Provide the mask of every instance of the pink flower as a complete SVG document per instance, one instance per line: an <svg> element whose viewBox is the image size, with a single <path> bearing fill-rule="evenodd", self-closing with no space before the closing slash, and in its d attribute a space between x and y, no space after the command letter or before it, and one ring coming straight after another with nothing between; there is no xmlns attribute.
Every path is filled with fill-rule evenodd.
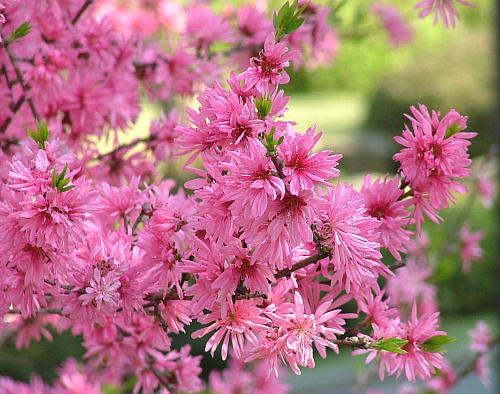
<svg viewBox="0 0 500 394"><path fill-rule="evenodd" d="M253 6L244 6L237 11L238 28L243 38L244 46L257 45L261 45L269 34L273 29L272 23L267 19L265 15Z"/></svg>
<svg viewBox="0 0 500 394"><path fill-rule="evenodd" d="M471 263L474 261L478 261L482 257L483 251L480 246L480 242L484 236L482 231L471 232L469 227L467 223L465 223L460 232L460 255L462 260L463 266L463 272L469 272L471 268Z"/></svg>
<svg viewBox="0 0 500 394"><path fill-rule="evenodd" d="M0 23L4 24L6 21L6 19L2 12L4 12L1 10L5 9L5 6L1 4L0 5ZM0 36L0 38L0 44L2 41Z"/></svg>
<svg viewBox="0 0 500 394"><path fill-rule="evenodd" d="M474 367L474 370L483 384L484 386L488 386L490 382L489 377L491 370L490 372L489 363L489 359L487 354L481 354L476 360Z"/></svg>
<svg viewBox="0 0 500 394"><path fill-rule="evenodd" d="M251 261L251 256L249 256L247 250L236 245L230 245L221 250L226 262L221 264L222 271L212 284L213 288L220 289L219 297L223 303L230 295L234 293L238 286L241 282L249 289L251 293L256 293L269 294L271 290L270 283L275 281L275 279L270 266L267 262Z"/></svg>
<svg viewBox="0 0 500 394"><path fill-rule="evenodd" d="M103 276L98 268L95 268L93 276L88 287L85 288L86 294L82 294L79 298L84 306L93 303L100 310L103 304L105 304L107 308L115 308L120 298L119 294L117 291L121 285L119 278L116 272L112 271Z"/></svg>
<svg viewBox="0 0 500 394"><path fill-rule="evenodd" d="M411 122L413 131L406 125L402 136L394 137L395 141L404 146L400 152L394 155L394 160L401 162L400 169L414 192L427 193L429 198L429 202L433 208L438 209L448 207L448 201L455 201L451 191L466 193L466 187L455 180L468 177L472 174L468 167L471 162L467 151L470 141L477 133L463 132L467 126L467 118L452 110L441 119L439 119L440 113L435 111L430 114L427 108L423 105L419 105L420 108L410 107L413 116L406 115Z"/></svg>
<svg viewBox="0 0 500 394"><path fill-rule="evenodd" d="M150 134L153 139L149 144L157 160L173 159L177 149L178 139L180 135L180 131L177 126L179 125L180 121L177 111L174 108L167 117L162 112L161 119L155 120L151 123Z"/></svg>
<svg viewBox="0 0 500 394"><path fill-rule="evenodd" d="M251 65L244 73L240 74L238 78L245 81L246 84L256 87L258 91L264 93L274 91L273 87L277 85L289 83L289 77L285 70L289 66L289 62L296 56L297 51L288 51L288 49L284 44L275 42L274 35L270 34L266 39L264 44L264 48L261 52L258 58L251 58Z"/></svg>
<svg viewBox="0 0 500 394"><path fill-rule="evenodd" d="M27 168L22 161L16 160L10 163L11 170L9 173L9 177L11 180L9 187L16 190L28 192L31 195L36 196L37 194L46 193L52 185L52 180L50 170L49 172L50 163L45 150L39 149L35 158Z"/></svg>
<svg viewBox="0 0 500 394"><path fill-rule="evenodd" d="M420 18L424 18L434 11L434 24L437 24L438 20L441 19L445 27L449 29L450 25L453 29L455 27L456 21L459 17L458 13L454 7L454 1L461 4L471 7L475 7L475 4L462 0L423 0L416 4L415 7L417 9L421 9L419 16Z"/></svg>
<svg viewBox="0 0 500 394"><path fill-rule="evenodd" d="M198 320L203 324L214 322L209 326L196 331L192 335L193 338L199 338L215 330L217 330L206 343L205 351L211 351L212 357L222 340L222 347L221 354L224 361L227 357L230 340L236 356L241 359L245 340L255 343L257 342L257 338L251 329L267 329L266 325L269 321L269 319L261 315L261 309L255 306L254 300L239 300L234 303L228 302L229 310L223 312L219 306L216 306L212 312L203 316Z"/></svg>
<svg viewBox="0 0 500 394"><path fill-rule="evenodd" d="M61 192L51 189L43 195L38 195L32 200L21 202L23 209L13 214L19 221L21 231L32 246L62 248L67 250L82 239L88 224L90 205L93 199L93 194L87 190L87 185L84 180L80 179L74 182L75 188L65 192Z"/></svg>
<svg viewBox="0 0 500 394"><path fill-rule="evenodd" d="M387 248L390 252L397 260L401 259L399 252L406 253L407 249L411 242L410 237L413 233L406 228L411 224L410 213L407 209L410 202L402 200L403 190L399 188L399 180L397 176L391 180L387 176L382 180L379 178L373 181L370 175L366 175L364 181L361 193L364 199L368 214L380 221L379 232L380 230L380 242L381 246Z"/></svg>
<svg viewBox="0 0 500 394"><path fill-rule="evenodd" d="M93 379L90 378L87 372L80 366L77 363L74 359L70 358L65 362L63 366L59 371L59 376L54 393L65 393L69 392L77 394L101 394L101 389L100 384Z"/></svg>
<svg viewBox="0 0 500 394"><path fill-rule="evenodd" d="M423 380L429 379L437 370L444 367L445 360L441 353L434 353L428 352L422 347L424 342L437 335L446 335L445 332L436 330L438 326L438 319L439 313L425 313L418 319L416 304L414 303L412 309L411 317L409 321L402 323L398 320L394 321L392 326L382 329L374 325L374 334L376 339L386 339L394 337L408 341L408 343L401 348L407 353L399 354L390 352L374 350L368 350L370 354L367 359L367 362L371 361L375 356L379 356L380 360L379 376L382 381L384 377L384 370L390 375L395 374L398 379L404 371L407 379L413 383L417 377Z"/></svg>
<svg viewBox="0 0 500 394"><path fill-rule="evenodd" d="M294 372L300 376L299 366L311 367L315 366L313 355L313 344L322 358L326 357L326 347L338 352L338 346L333 342L339 334L344 333L345 318L352 318L356 316L352 314L343 314L340 309L332 309L336 306L336 302L328 299L322 301L313 314L308 303L297 290L294 294L293 303L278 302L280 294L276 294L272 304L266 309L266 315L272 319L272 325L258 344L253 347L245 361L249 361L258 358L263 358L268 369L278 375L278 360L282 360L288 363Z"/></svg>
<svg viewBox="0 0 500 394"><path fill-rule="evenodd" d="M372 291L369 291L364 297L357 299L358 306L359 310L366 314L366 320L371 322L379 327L384 328L389 324L397 317L398 313L397 309L390 307L388 300L381 300L385 295L385 291L381 290L375 297Z"/></svg>
<svg viewBox="0 0 500 394"><path fill-rule="evenodd" d="M266 156L266 152L263 146L259 143L252 140L248 144L248 148L247 152L231 152L230 157L232 159L230 163L224 163L224 166L231 171L230 175L225 177L225 195L224 200L232 202L229 207L235 215L243 214L248 219L262 216L266 210L270 200L283 199L285 192L285 186L282 179L272 174L272 164L270 159Z"/></svg>
<svg viewBox="0 0 500 394"><path fill-rule="evenodd" d="M391 5L380 3L373 3L371 6L371 11L379 17L389 35L391 46L396 47L406 43L413 39L413 30L403 19L398 9Z"/></svg>
<svg viewBox="0 0 500 394"><path fill-rule="evenodd" d="M217 15L206 6L200 5L196 5L187 11L185 33L193 38L193 46L207 51L212 44L217 41L230 41L232 37L230 25L228 21Z"/></svg>
<svg viewBox="0 0 500 394"><path fill-rule="evenodd" d="M486 323L483 321L478 321L474 329L468 332L471 339L470 347L472 351L482 353L487 353L490 349L492 338L490 330Z"/></svg>
<svg viewBox="0 0 500 394"><path fill-rule="evenodd" d="M340 175L340 170L333 168L338 165L338 161L342 158L342 155L331 155L331 151L327 150L312 154L311 151L321 137L322 133L315 134L315 128L309 128L305 134L296 134L292 127L288 127L283 143L279 145L279 159L283 158L285 162L285 166L283 170L290 184L290 192L294 195L298 195L301 190L312 190L319 183L325 185L329 185L329 180Z"/></svg>
<svg viewBox="0 0 500 394"><path fill-rule="evenodd" d="M441 369L441 373L429 380L427 384L427 387L434 392L438 394L447 394L457 383L459 379L455 371L448 361L445 358L443 365Z"/></svg>
<svg viewBox="0 0 500 394"><path fill-rule="evenodd" d="M349 185L340 183L335 186L327 189L327 194L323 196L317 205L318 217L315 225L324 243L332 248L332 255L328 266L332 265L334 272L333 276L324 270L324 274L331 278L333 282L337 282L344 286L347 292L356 291L363 285L368 286L374 285L379 274L386 275L390 273L381 260L378 228L379 224L378 220L368 215L362 196Z"/></svg>
<svg viewBox="0 0 500 394"><path fill-rule="evenodd" d="M139 190L140 177L133 177L130 181L129 185L120 187L110 186L107 182L103 182L98 186L99 194L100 194L95 203L95 209L103 225L106 224L111 227L117 222L122 227L124 221L135 221L138 214L141 209L141 205L145 200L145 191Z"/></svg>
<svg viewBox="0 0 500 394"><path fill-rule="evenodd" d="M391 305L398 305L400 306L405 304L409 305L415 301L419 302L423 301L434 300L436 295L436 287L426 281L432 276L432 269L422 262L409 256L405 266L398 269L395 276L389 278L386 288L391 301Z"/></svg>
<svg viewBox="0 0 500 394"><path fill-rule="evenodd" d="M477 178L477 189L478 193L482 200L484 208L491 208L493 204L493 200L495 196L495 185L493 181L488 177L483 174L479 174Z"/></svg>

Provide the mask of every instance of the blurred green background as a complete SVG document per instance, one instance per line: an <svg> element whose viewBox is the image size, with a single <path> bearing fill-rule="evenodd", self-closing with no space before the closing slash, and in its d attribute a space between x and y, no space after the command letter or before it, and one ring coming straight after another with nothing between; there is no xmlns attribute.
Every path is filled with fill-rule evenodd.
<svg viewBox="0 0 500 394"><path fill-rule="evenodd" d="M408 45L397 49L390 48L385 31L368 11L370 0L350 0L331 22L337 27L341 40L341 49L333 64L313 70L304 69L291 73L291 83L284 88L291 97L287 119L297 121L299 131L314 125L325 132L319 148L327 148L344 155L340 166L344 179L359 186L364 173L383 174L397 169L391 157L399 149L392 138L401 132L407 107L420 103L445 113L452 108L469 116L470 130L480 132L473 142L472 151L474 158L482 157L495 142L495 133L498 127L495 116L497 92L495 46L495 0L476 0L477 9L457 5L461 18L456 29L447 31L440 25L433 27L431 17L421 21L412 7L416 1L398 0L385 2L398 5L415 30L415 40ZM497 268L498 218L496 209L486 210L477 199L471 204L467 197L459 197L457 205L443 213L446 222L440 226L425 226L432 243L431 256L439 258L436 274L431 281L439 287L439 298L443 319L443 328L459 339L451 348L453 357L459 358L467 349L467 332L479 317L498 328L494 313L498 303ZM44 341L20 352L15 351L11 340L4 341L0 354L0 375L9 375L26 381L33 371L48 380L53 379L55 370L69 354L79 358L83 353L79 340L66 333L51 343ZM351 391L355 377L363 362L361 358L353 358L345 348L343 354L319 363L315 370L303 369L303 376L290 378L295 392L328 393L345 393ZM457 240L453 220L469 207L471 229L484 231L485 236L481 244L484 250L482 261L473 264L470 275L462 275L458 253L438 256L442 247ZM158 113L158 109L145 105L145 111L130 137L147 132L149 120ZM487 389L471 377L453 392L495 392L495 382ZM164 166L165 174L181 181L187 176L179 171L183 164L177 163ZM210 368L221 365L209 357L204 360L205 367ZM193 346L196 353L203 353L203 341L197 340ZM184 336L177 336L176 345L193 341ZM395 385L390 381L383 389L393 393ZM495 163L486 168L490 175L496 168ZM275 0L277 10L282 2Z"/></svg>

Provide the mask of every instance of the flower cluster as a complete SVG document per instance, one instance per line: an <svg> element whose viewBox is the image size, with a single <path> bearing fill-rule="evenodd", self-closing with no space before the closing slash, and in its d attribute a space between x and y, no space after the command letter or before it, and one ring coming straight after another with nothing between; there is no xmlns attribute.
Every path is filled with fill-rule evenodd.
<svg viewBox="0 0 500 394"><path fill-rule="evenodd" d="M287 3L271 20L260 8L250 5L218 15L198 1L184 6L168 1L133 2L57 0L46 2L27 0L0 7L7 17L1 31L0 134L0 329L18 331L17 347L28 346L32 339L53 338L49 327L83 336L85 367L69 359L52 388L34 378L30 385L0 378L0 391L98 393L105 384L120 385L134 374L134 392L196 392L204 389L199 355L190 355L190 345L175 349L172 335L182 333L206 340L205 352L231 358L227 371L211 373L208 387L215 392L285 392L288 388L277 379L284 363L298 375L301 367L315 367L314 348L322 358L346 345L357 349L380 361L380 376L404 373L408 380L428 379L447 366L441 347L447 335L439 329L435 287L426 282L431 271L424 258L423 214L438 222L438 212L455 201L452 192L465 192L460 180L470 176L468 146L475 133L465 132L467 119L453 110L443 117L421 105L411 109L410 124L396 140L405 147L393 157L401 164L398 175L366 176L360 190L338 179L341 155L328 149L316 150L322 132L311 126L303 133L295 122L286 119L288 100L281 85L288 83L290 65L315 64L333 56L337 48L336 33L326 22L329 10L312 2ZM140 111L140 85L149 99L168 101L173 96L197 95L199 107L172 111L151 124L149 136L119 145L117 131L135 121ZM179 155L188 155L186 167L195 177L182 186L162 177L155 164ZM464 265L479 257L478 237L465 229ZM402 29L396 14L379 6L373 8L390 30ZM161 26L178 35L163 46L155 38ZM113 150L99 155L98 140L113 140ZM484 352L484 331L474 346ZM398 263L388 266L383 253L392 255ZM220 70L237 68L223 81ZM18 29L27 18L33 31ZM217 50L220 44L231 48L226 52ZM131 151L142 143L146 150ZM192 321L202 326L193 332Z"/></svg>

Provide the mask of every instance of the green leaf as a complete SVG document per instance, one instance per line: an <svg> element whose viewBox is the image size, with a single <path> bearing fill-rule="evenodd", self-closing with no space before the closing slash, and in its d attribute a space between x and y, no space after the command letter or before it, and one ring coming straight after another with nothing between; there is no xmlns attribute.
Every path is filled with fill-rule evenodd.
<svg viewBox="0 0 500 394"><path fill-rule="evenodd" d="M31 32L32 28L29 22L25 21L27 22L24 22L9 36L7 40L9 44L25 36Z"/></svg>
<svg viewBox="0 0 500 394"><path fill-rule="evenodd" d="M298 0L296 0L290 4L287 0L286 4L285 2L278 12L273 14L273 23L275 30L275 38L278 43L284 35L292 33L298 29L302 24L305 20L303 18L299 18L304 11L307 7L307 3L303 5L299 10L298 8Z"/></svg>
<svg viewBox="0 0 500 394"><path fill-rule="evenodd" d="M45 149L45 142L47 142L49 138L50 134L49 130L48 129L46 121L41 122L41 123L37 121L36 126L37 126L37 130L28 129L28 134L34 141L38 143L40 149Z"/></svg>
<svg viewBox="0 0 500 394"><path fill-rule="evenodd" d="M292 21L285 27L284 32L287 34L293 33L295 31L303 24L304 20L303 18L299 19L296 19Z"/></svg>
<svg viewBox="0 0 500 394"><path fill-rule="evenodd" d="M456 122L447 128L445 135L445 138L448 138L459 132L463 131L466 128L461 128L458 124L458 122Z"/></svg>
<svg viewBox="0 0 500 394"><path fill-rule="evenodd" d="M453 342L457 339L449 337L446 335L437 335L428 339L423 343L421 345L422 349L427 352L432 353L437 353L446 352L446 350L442 349L443 345Z"/></svg>
<svg viewBox="0 0 500 394"><path fill-rule="evenodd" d="M58 190L60 192L65 192L70 190L74 188L75 186L76 185L72 185L66 186L69 184L70 180L69 178L65 178L66 173L68 168L68 164L66 163L63 170L59 175L55 167L52 174L52 186Z"/></svg>
<svg viewBox="0 0 500 394"><path fill-rule="evenodd" d="M259 119L264 120L270 112L271 110L272 105L272 101L268 98L264 97L259 97L261 98L255 98L254 101L258 114Z"/></svg>
<svg viewBox="0 0 500 394"><path fill-rule="evenodd" d="M386 351L399 354L406 354L407 352L402 349L409 341L395 337L391 338L385 339L380 340L370 346L373 348L382 351Z"/></svg>

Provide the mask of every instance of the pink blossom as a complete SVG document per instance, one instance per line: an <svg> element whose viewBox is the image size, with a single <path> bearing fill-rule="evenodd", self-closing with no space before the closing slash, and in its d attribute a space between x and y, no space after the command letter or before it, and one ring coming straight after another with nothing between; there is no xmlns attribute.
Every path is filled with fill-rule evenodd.
<svg viewBox="0 0 500 394"><path fill-rule="evenodd" d="M471 140L477 133L463 132L467 125L467 118L452 110L441 119L439 119L440 113L435 111L430 114L427 108L423 105L419 105L420 108L410 107L413 116L407 115L411 122L413 131L406 125L402 136L394 137L395 141L404 146L400 152L394 155L394 160L401 162L400 168L406 180L415 192L428 193L429 203L433 208L438 209L448 206L448 201L455 201L451 191L463 193L467 190L465 186L457 182L457 179L469 177L472 171L468 168L471 162L467 150ZM436 216L431 213L431 217Z"/></svg>
<svg viewBox="0 0 500 394"><path fill-rule="evenodd" d="M471 339L470 347L472 351L482 353L486 353L490 350L490 346L492 341L492 338L490 330L487 324L483 321L478 321L474 329L469 331L468 333Z"/></svg>
<svg viewBox="0 0 500 394"><path fill-rule="evenodd" d="M323 196L317 206L318 218L315 224L318 231L325 243L332 248L332 255L330 261L334 271L333 276L324 271L326 276L331 278L333 282L337 282L344 286L347 292L356 291L363 285L373 285L379 274L388 275L389 271L381 262L380 244L377 242L379 237L378 229L379 225L378 220L368 215L361 195L350 186L340 183L335 186L327 189L327 193Z"/></svg>
<svg viewBox="0 0 500 394"><path fill-rule="evenodd" d="M312 154L311 151L321 137L322 132L315 134L315 128L309 128L305 134L296 134L292 127L288 127L283 143L279 145L279 159L283 158L285 162L283 171L287 178L290 184L290 192L294 195L298 195L301 190L312 190L317 183L329 185L328 180L340 176L340 171L335 168L343 155L331 155L332 151L326 150Z"/></svg>
<svg viewBox="0 0 500 394"><path fill-rule="evenodd" d="M61 393L70 392L76 394L101 394L101 385L93 379L90 379L85 370L79 366L73 358L67 360L59 372L59 377L56 386L55 393Z"/></svg>
<svg viewBox="0 0 500 394"><path fill-rule="evenodd" d="M493 204L493 200L495 196L495 185L493 181L488 177L483 174L479 174L477 178L477 190L482 200L484 208L491 208Z"/></svg>
<svg viewBox="0 0 500 394"><path fill-rule="evenodd" d="M478 261L482 257L483 251L480 246L480 242L484 236L482 231L471 232L469 227L467 223L465 223L460 232L460 255L462 260L464 272L469 272L471 268L471 263L474 261Z"/></svg>
<svg viewBox="0 0 500 394"><path fill-rule="evenodd" d="M288 51L288 49L284 44L275 42L274 35L270 34L266 39L264 44L264 48L259 55L259 58L251 58L251 66L243 73L238 78L244 80L246 84L256 87L258 91L263 93L268 92L272 92L272 87L276 85L285 84L289 82L289 77L285 70L289 66L289 62L296 56L296 51Z"/></svg>
<svg viewBox="0 0 500 394"><path fill-rule="evenodd" d="M487 354L482 354L475 360L474 370L477 375L484 386L488 386L490 382L490 373L491 373L489 365L489 358Z"/></svg>
<svg viewBox="0 0 500 394"><path fill-rule="evenodd" d="M458 17L458 13L454 7L454 1L461 4L471 7L475 7L475 4L462 0L423 0L416 4L415 7L417 9L421 9L419 16L420 18L424 18L434 11L434 24L438 24L437 23L440 18L446 28L450 27L454 28Z"/></svg>
<svg viewBox="0 0 500 394"><path fill-rule="evenodd" d="M19 221L20 229L30 244L40 247L51 247L56 248L61 247L67 250L73 245L81 240L86 230L89 207L94 196L88 191L86 182L82 180L75 181L75 188L65 192L61 192L51 189L43 195L36 196L33 200L21 202L22 210L12 214Z"/></svg>
<svg viewBox="0 0 500 394"><path fill-rule="evenodd" d="M156 120L151 123L150 133L152 140L149 144L157 160L172 159L177 151L177 140L180 136L179 130L177 127L180 123L178 112L173 109L167 117L162 113L160 120Z"/></svg>
<svg viewBox="0 0 500 394"><path fill-rule="evenodd" d="M432 390L438 394L445 394L449 392L457 383L459 379L454 369L447 360L445 360L441 369L440 368L441 373L436 376L432 378L428 381L427 386L431 390Z"/></svg>
<svg viewBox="0 0 500 394"><path fill-rule="evenodd" d="M210 322L214 322L209 326L196 331L192 335L193 338L199 338L215 330L216 331L207 342L205 350L211 351L212 357L222 340L222 347L221 354L224 361L227 357L230 342L237 358L241 358L245 340L255 343L258 339L251 329L266 329L266 325L269 321L266 317L262 316L260 308L254 307L254 300L239 300L234 303L230 302L228 304L229 310L225 313L217 306L212 312L199 319L201 323L205 324Z"/></svg>
<svg viewBox="0 0 500 394"><path fill-rule="evenodd" d="M220 16L212 12L208 7L201 5L196 5L187 11L185 33L193 38L193 46L208 51L209 46L218 41L229 41L232 39L231 34L230 24Z"/></svg>
<svg viewBox="0 0 500 394"><path fill-rule="evenodd" d="M390 180L387 176L382 180L379 178L373 181L370 175L366 175L364 181L361 191L368 212L372 217L377 218L380 222L379 230L381 246L387 248L397 260L401 259L399 252L405 253L410 242L410 237L413 233L407 229L411 222L410 213L407 209L409 202L402 200L403 191L399 186L399 179L396 177Z"/></svg>
<svg viewBox="0 0 500 394"><path fill-rule="evenodd" d="M270 21L266 19L265 15L256 8L252 6L244 6L237 11L238 28L241 34L244 38L244 46L253 45L258 45L264 42L266 38L272 31L273 27Z"/></svg>
<svg viewBox="0 0 500 394"><path fill-rule="evenodd" d="M230 157L232 161L223 165L232 172L229 176L225 177L226 182L224 187L226 191L224 200L232 202L229 207L235 215L243 214L249 219L254 217L258 217L263 215L267 208L269 200L283 199L285 193L285 186L282 180L273 174L271 161L266 155L264 147L259 143L253 141L249 141L247 153L239 152L232 152Z"/></svg>
<svg viewBox="0 0 500 394"><path fill-rule="evenodd" d="M402 323L396 320L393 325L383 329L375 327L375 334L377 339L395 337L409 341L401 348L407 352L402 354L373 350L369 350L370 354L366 361L368 362L378 355L380 359L379 377L383 381L385 370L390 375L395 374L398 379L404 370L407 379L413 383L417 377L424 380L430 378L437 370L444 367L444 358L442 354L426 352L422 345L424 342L436 335L446 335L445 332L436 330L438 326L438 319L439 313L426 313L417 318L417 310L415 302L412 307L411 318L406 323Z"/></svg>
<svg viewBox="0 0 500 394"><path fill-rule="evenodd" d="M95 304L99 310L104 303L108 307L116 307L119 299L119 295L117 291L121 285L118 275L112 271L103 276L101 274L100 269L94 269L94 273L89 285L85 290L86 294L82 294L79 298L82 302L82 305L87 305L91 303Z"/></svg>
<svg viewBox="0 0 500 394"><path fill-rule="evenodd" d="M389 35L391 46L396 47L409 42L413 39L413 30L403 19L398 9L390 5L382 3L373 3L371 6L371 11L378 16Z"/></svg>
<svg viewBox="0 0 500 394"><path fill-rule="evenodd" d="M435 299L436 293L436 289L434 285L427 283L432 274L432 269L425 264L425 262L417 260L409 256L404 267L398 269L395 276L389 278L386 289L392 305L409 305L416 301L421 302Z"/></svg>

